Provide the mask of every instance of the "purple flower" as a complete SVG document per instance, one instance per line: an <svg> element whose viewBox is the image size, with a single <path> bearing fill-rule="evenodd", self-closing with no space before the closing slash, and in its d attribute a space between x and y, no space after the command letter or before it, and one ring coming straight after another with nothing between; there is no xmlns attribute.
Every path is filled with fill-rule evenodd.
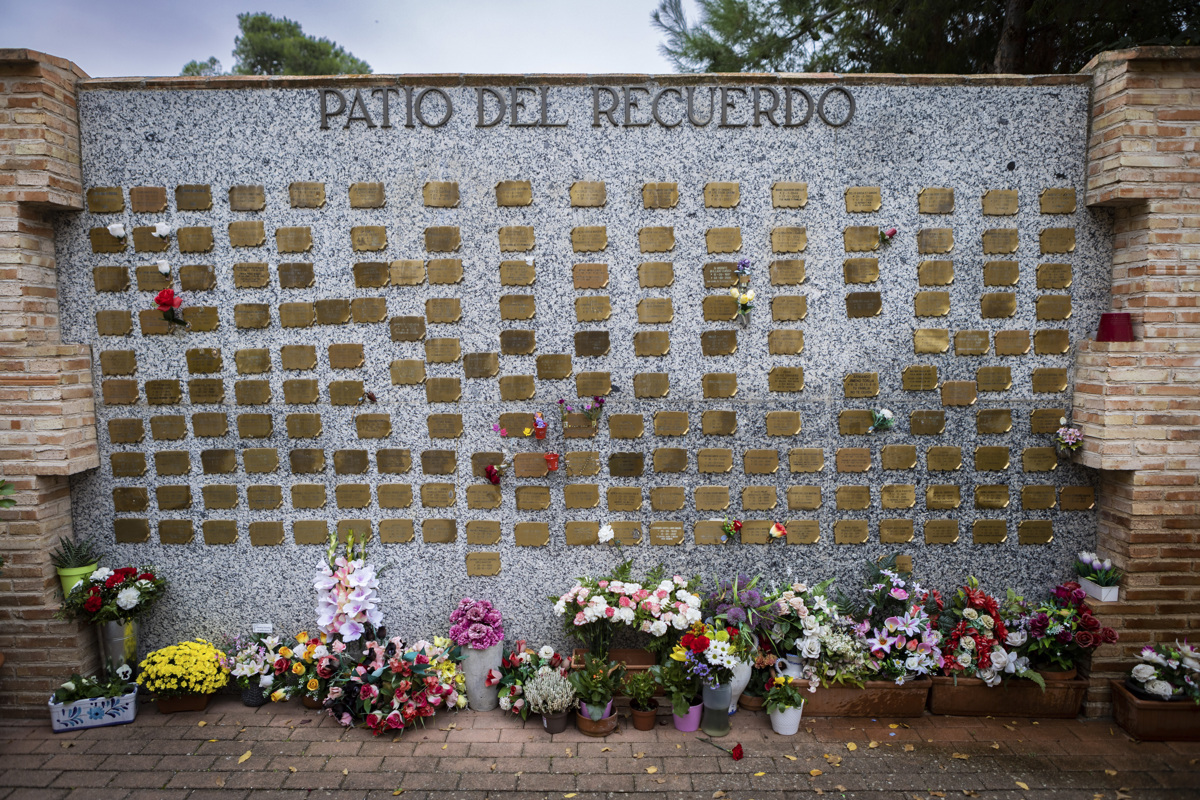
<svg viewBox="0 0 1200 800"><path fill-rule="evenodd" d="M486 612L485 611L481 604L476 604L467 609L466 616L471 622L476 622L476 623L484 621Z"/></svg>
<svg viewBox="0 0 1200 800"><path fill-rule="evenodd" d="M1072 632L1068 629L1064 629L1057 634L1056 638L1059 643L1064 644L1069 644L1072 640Z"/></svg>

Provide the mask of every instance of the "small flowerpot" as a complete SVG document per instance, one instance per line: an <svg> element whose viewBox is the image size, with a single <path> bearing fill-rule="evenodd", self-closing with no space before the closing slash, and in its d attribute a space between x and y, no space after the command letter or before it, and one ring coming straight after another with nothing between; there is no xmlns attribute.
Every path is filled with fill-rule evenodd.
<svg viewBox="0 0 1200 800"><path fill-rule="evenodd" d="M534 435L535 439L540 440L545 440L547 432L547 427L534 427Z"/></svg>
<svg viewBox="0 0 1200 800"><path fill-rule="evenodd" d="M552 734L564 732L568 726L571 712L569 710L551 714L543 714L542 717L543 726L546 732Z"/></svg>
<svg viewBox="0 0 1200 800"><path fill-rule="evenodd" d="M1070 681L1075 680L1077 676L1077 668L1072 668L1069 670L1058 670L1050 668L1039 668L1035 669L1047 683L1051 682Z"/></svg>
<svg viewBox="0 0 1200 800"><path fill-rule="evenodd" d="M164 714L197 711L204 711L212 698L212 694L191 694L171 697L157 697L155 701L159 712Z"/></svg>
<svg viewBox="0 0 1200 800"><path fill-rule="evenodd" d="M137 711L137 688L134 684L126 694L111 698L89 698L67 703L55 703L52 696L48 703L49 707L53 732L89 729L130 723L135 720Z"/></svg>
<svg viewBox="0 0 1200 800"><path fill-rule="evenodd" d="M789 736L797 734L803 713L803 704L795 708L779 709L769 712L772 729L779 735Z"/></svg>
<svg viewBox="0 0 1200 800"><path fill-rule="evenodd" d="M650 702L652 707L648 710L643 711L636 708L631 708L633 723L636 730L646 731L653 730L656 722L658 705L657 701L651 700Z"/></svg>
<svg viewBox="0 0 1200 800"><path fill-rule="evenodd" d="M593 720L580 713L576 713L576 724L579 731L586 735L594 737L604 737L614 732L617 728L617 716L615 711L598 720Z"/></svg>
<svg viewBox="0 0 1200 800"><path fill-rule="evenodd" d="M1119 585L1109 586L1102 586L1094 582L1087 578L1080 577L1079 582L1088 597L1092 598L1100 602L1119 602Z"/></svg>
<svg viewBox="0 0 1200 800"><path fill-rule="evenodd" d="M691 706L687 714L683 716L673 713L673 722L676 729L682 732L695 732L699 727L704 706L702 702Z"/></svg>
<svg viewBox="0 0 1200 800"><path fill-rule="evenodd" d="M267 698L264 694L261 686L255 684L241 690L241 698L244 705L248 707L259 707L267 704Z"/></svg>
<svg viewBox="0 0 1200 800"><path fill-rule="evenodd" d="M559 462L560 456L556 453L546 453L544 457L549 471L557 471L559 467Z"/></svg>
<svg viewBox="0 0 1200 800"><path fill-rule="evenodd" d="M323 708L323 704L322 700L304 694L301 698L303 706L310 709L319 709Z"/></svg>
<svg viewBox="0 0 1200 800"><path fill-rule="evenodd" d="M87 576L96 571L99 563L92 563L92 564L80 567L70 568L59 568L57 571L65 598L69 594L72 588Z"/></svg>
<svg viewBox="0 0 1200 800"><path fill-rule="evenodd" d="M760 696L754 696L743 693L738 699L738 707L743 710L752 711L758 711L763 708L764 698Z"/></svg>
<svg viewBox="0 0 1200 800"><path fill-rule="evenodd" d="M614 702L610 699L603 708L596 705L590 705L581 701L579 703L579 713L591 720L597 720L608 717L613 714L614 706Z"/></svg>
<svg viewBox="0 0 1200 800"><path fill-rule="evenodd" d="M1118 680L1111 681L1114 720L1134 738L1143 741L1200 741L1200 706L1190 700L1170 701L1142 699L1136 696Z"/></svg>

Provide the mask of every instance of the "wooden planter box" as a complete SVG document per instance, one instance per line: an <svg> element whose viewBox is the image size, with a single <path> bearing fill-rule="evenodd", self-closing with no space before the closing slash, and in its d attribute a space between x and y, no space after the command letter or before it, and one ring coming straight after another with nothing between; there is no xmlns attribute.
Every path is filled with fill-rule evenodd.
<svg viewBox="0 0 1200 800"><path fill-rule="evenodd" d="M923 716L931 685L930 678L922 678L908 681L899 687L892 681L868 681L863 688L834 686L830 687L819 687L814 694L808 693L806 680L797 681L806 699L804 710L804 717L865 717L904 718Z"/></svg>
<svg viewBox="0 0 1200 800"><path fill-rule="evenodd" d="M933 714L964 716L988 716L1026 718L1074 718L1078 715L1087 691L1088 680L1048 681L1044 690L1032 681L1020 679L1006 680L996 687L989 687L979 678L933 677L930 698L930 709Z"/></svg>
<svg viewBox="0 0 1200 800"><path fill-rule="evenodd" d="M1135 696L1121 681L1111 680L1114 719L1133 738L1144 741L1200 741L1200 705L1189 699L1170 701L1147 700Z"/></svg>

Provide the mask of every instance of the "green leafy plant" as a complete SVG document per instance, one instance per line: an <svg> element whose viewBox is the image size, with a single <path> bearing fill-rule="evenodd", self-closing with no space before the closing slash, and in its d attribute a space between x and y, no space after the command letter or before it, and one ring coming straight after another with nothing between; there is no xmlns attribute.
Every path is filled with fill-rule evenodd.
<svg viewBox="0 0 1200 800"><path fill-rule="evenodd" d="M101 676L84 677L76 673L72 674L69 680L60 685L53 694L53 702L57 704L67 703L85 699L118 697L133 692L136 686L129 681L130 673L129 667L123 667L124 676L116 672L107 672Z"/></svg>
<svg viewBox="0 0 1200 800"><path fill-rule="evenodd" d="M82 538L77 541L66 537L61 537L57 546L49 555L51 563L58 569L72 569L97 564L99 559L94 542L89 538Z"/></svg>
<svg viewBox="0 0 1200 800"><path fill-rule="evenodd" d="M606 659L589 654L583 658L583 668L572 672L567 676L580 701L591 707L598 707L601 713L622 686L625 670L625 664L610 662Z"/></svg>
<svg viewBox="0 0 1200 800"><path fill-rule="evenodd" d="M768 712L779 711L801 707L805 701L802 691L796 684L796 680L790 677L777 676L767 684L768 690L765 696L763 707Z"/></svg>
<svg viewBox="0 0 1200 800"><path fill-rule="evenodd" d="M624 683L624 691L630 698L631 707L639 711L649 711L657 706L651 699L657 687L655 676L650 671L640 671L627 674Z"/></svg>
<svg viewBox="0 0 1200 800"><path fill-rule="evenodd" d="M654 676L656 683L663 688L672 705L673 712L678 716L685 716L701 695L701 678L690 673L682 662L667 658L664 664L653 666L650 671Z"/></svg>
<svg viewBox="0 0 1200 800"><path fill-rule="evenodd" d="M16 501L10 497L15 494L16 488L12 483L6 480L0 479L0 508L10 508L16 505Z"/></svg>

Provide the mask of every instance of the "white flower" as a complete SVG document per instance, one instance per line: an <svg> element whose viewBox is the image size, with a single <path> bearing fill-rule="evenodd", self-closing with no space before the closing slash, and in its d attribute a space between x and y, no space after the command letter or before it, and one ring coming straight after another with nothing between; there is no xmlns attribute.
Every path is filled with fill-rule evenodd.
<svg viewBox="0 0 1200 800"><path fill-rule="evenodd" d="M125 663L116 669L117 676L123 680L129 680L132 674L132 670L129 664Z"/></svg>
<svg viewBox="0 0 1200 800"><path fill-rule="evenodd" d="M973 638L967 637L963 637L960 642L960 647L967 652L971 652L975 650L976 644Z"/></svg>
<svg viewBox="0 0 1200 800"><path fill-rule="evenodd" d="M990 615L984 614L980 616L979 620L983 627L990 630L994 627L994 619Z"/></svg>
<svg viewBox="0 0 1200 800"><path fill-rule="evenodd" d="M913 655L906 658L905 665L906 669L911 672L916 672L920 670L921 666L921 657L917 655Z"/></svg>
<svg viewBox="0 0 1200 800"><path fill-rule="evenodd" d="M966 667L970 665L972 660L971 653L963 652L958 655L956 659L960 666Z"/></svg>
<svg viewBox="0 0 1200 800"><path fill-rule="evenodd" d="M120 223L114 223L107 226L107 229L110 234L116 238L124 238L126 235L124 224Z"/></svg>
<svg viewBox="0 0 1200 800"><path fill-rule="evenodd" d="M1182 665L1194 672L1200 672L1200 662L1193 658L1185 657L1181 661Z"/></svg>
<svg viewBox="0 0 1200 800"><path fill-rule="evenodd" d="M1151 680L1145 684L1144 689L1148 692L1164 699L1170 699L1173 694L1173 688L1168 682L1160 680Z"/></svg>
<svg viewBox="0 0 1200 800"><path fill-rule="evenodd" d="M166 260L160 260L156 262L157 268L159 273L165 276L170 274L170 263Z"/></svg>
<svg viewBox="0 0 1200 800"><path fill-rule="evenodd" d="M611 541L615 538L615 534L610 524L606 523L598 530L598 538L601 543L606 543Z"/></svg>
<svg viewBox="0 0 1200 800"><path fill-rule="evenodd" d="M977 677L983 680L988 687L994 687L1001 682L1001 677L995 668L982 669L977 671Z"/></svg>
<svg viewBox="0 0 1200 800"><path fill-rule="evenodd" d="M259 681L259 687L265 689L270 687L273 681L272 673L268 672L261 675Z"/></svg>
<svg viewBox="0 0 1200 800"><path fill-rule="evenodd" d="M105 581L110 576L114 573L112 571L106 568L100 567L90 575L90 580L97 583Z"/></svg>
<svg viewBox="0 0 1200 800"><path fill-rule="evenodd" d="M821 649L821 644L819 639L814 636L808 636L803 639L801 643L800 654L807 659L814 659L819 658Z"/></svg>
<svg viewBox="0 0 1200 800"><path fill-rule="evenodd" d="M553 657L554 651L552 647L548 645L546 645L539 650L538 655L540 659L549 659Z"/></svg>
<svg viewBox="0 0 1200 800"><path fill-rule="evenodd" d="M135 587L129 587L119 592L116 600L118 607L124 610L129 610L135 607L138 603L140 599L140 593Z"/></svg>
<svg viewBox="0 0 1200 800"><path fill-rule="evenodd" d="M171 235L172 229L170 225L163 223L155 223L154 228L150 235L160 238L165 238Z"/></svg>
<svg viewBox="0 0 1200 800"><path fill-rule="evenodd" d="M1011 647L1018 647L1026 643L1027 637L1026 632L1021 630L1014 630L1009 632L1006 638L1006 643Z"/></svg>
<svg viewBox="0 0 1200 800"><path fill-rule="evenodd" d="M890 420L894 418L894 414L890 410L885 408L880 411L880 416L885 419Z"/></svg>
<svg viewBox="0 0 1200 800"><path fill-rule="evenodd" d="M68 692L72 692L75 691L76 687L74 683L69 681L62 684L60 688L64 689Z"/></svg>
<svg viewBox="0 0 1200 800"><path fill-rule="evenodd" d="M667 625L659 619L651 623L650 632L652 636L659 637L664 636L667 630Z"/></svg>
<svg viewBox="0 0 1200 800"><path fill-rule="evenodd" d="M614 614L615 618L627 625L631 624L634 620L635 614L633 609L629 607L621 607Z"/></svg>
<svg viewBox="0 0 1200 800"><path fill-rule="evenodd" d="M972 621L976 620L979 616L978 611L972 608L967 608L963 610L962 614L964 618Z"/></svg>
<svg viewBox="0 0 1200 800"><path fill-rule="evenodd" d="M1139 664L1131 670L1132 677L1136 680L1143 683L1157 677L1157 671L1151 666L1147 664Z"/></svg>
<svg viewBox="0 0 1200 800"><path fill-rule="evenodd" d="M991 655L991 663L996 670L1003 669L1008 665L1010 656L1007 652L998 646L993 648Z"/></svg>
<svg viewBox="0 0 1200 800"><path fill-rule="evenodd" d="M510 710L512 702L511 698L507 696L503 696L499 698L499 704L502 709L506 711Z"/></svg>

